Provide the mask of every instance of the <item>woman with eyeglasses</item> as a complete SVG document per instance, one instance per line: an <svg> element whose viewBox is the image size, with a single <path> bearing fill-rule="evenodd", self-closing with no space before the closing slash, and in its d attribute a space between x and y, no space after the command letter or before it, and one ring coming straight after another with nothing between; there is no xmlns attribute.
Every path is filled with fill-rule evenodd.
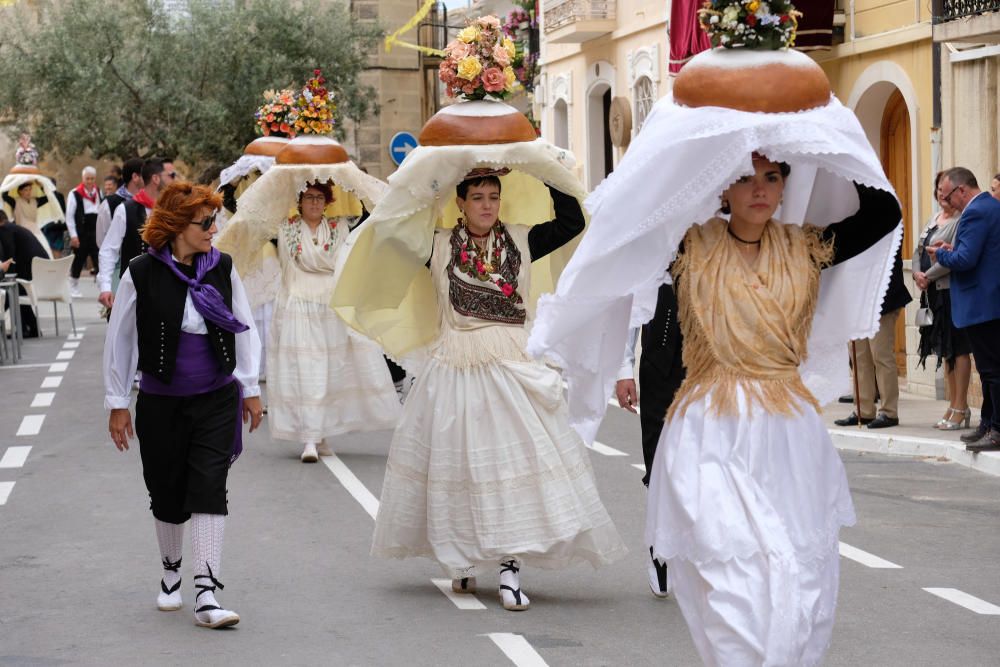
<svg viewBox="0 0 1000 667"><path fill-rule="evenodd" d="M336 285L335 268L349 231L345 221L327 218L323 212L334 200L333 187L327 182L308 183L298 197L298 213L279 225L277 245L282 281L276 301L268 345L268 402L269 428L273 438L304 443L300 461L310 464L331 453L323 439L349 432L389 429L395 426L400 410L399 400L388 369L377 345L352 333L328 305Z"/></svg>
<svg viewBox="0 0 1000 667"><path fill-rule="evenodd" d="M257 375L261 349L247 297L230 256L212 247L216 214L222 198L206 187L181 182L168 186L161 194L141 232L148 252L133 259L122 277L106 337L104 357L105 405L110 411L109 432L119 451L129 450L129 439L138 436L144 479L150 497L163 570L156 607L163 612L182 608L180 571L184 526L190 519L196 595L194 605L196 625L212 628L234 625L241 619L235 612L222 608L215 596L219 583L227 497L226 485L229 468L242 451L242 423L249 422L252 433L263 418ZM141 373L134 429L129 409L133 380L137 368Z"/></svg>

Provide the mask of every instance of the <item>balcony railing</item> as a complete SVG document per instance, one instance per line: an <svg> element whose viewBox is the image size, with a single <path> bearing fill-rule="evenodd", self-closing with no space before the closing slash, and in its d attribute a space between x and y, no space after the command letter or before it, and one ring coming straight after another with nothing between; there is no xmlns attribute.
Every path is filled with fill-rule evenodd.
<svg viewBox="0 0 1000 667"><path fill-rule="evenodd" d="M544 32L549 33L563 27L579 21L600 20L613 20L615 16L616 0L555 0L543 3L544 11Z"/></svg>
<svg viewBox="0 0 1000 667"><path fill-rule="evenodd" d="M933 23L941 23L957 19L981 14L1000 11L1000 0L935 0Z"/></svg>

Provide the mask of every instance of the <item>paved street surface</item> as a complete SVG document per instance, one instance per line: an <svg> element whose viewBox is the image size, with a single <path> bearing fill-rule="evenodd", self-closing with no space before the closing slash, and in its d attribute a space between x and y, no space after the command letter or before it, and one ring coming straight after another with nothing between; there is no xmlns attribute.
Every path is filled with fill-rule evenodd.
<svg viewBox="0 0 1000 667"><path fill-rule="evenodd" d="M120 455L107 438L100 365L105 327L91 298L76 302L80 335L53 338L51 319L42 321L47 338L26 342L26 358L18 367L0 367L3 396L0 412L0 666L144 664L309 665L518 665L523 666L698 665L698 660L675 600L654 600L647 587L641 538L644 509L638 418L611 407L592 457L602 498L632 551L624 561L600 570L524 571L522 581L533 602L527 613L504 612L495 593L496 573L480 573L480 594L453 601L432 583L443 574L428 561L380 561L367 555L390 435L386 432L337 438L332 444L338 455L311 466L299 463L300 445L272 441L265 430L246 439L246 452L232 470L221 601L241 614L242 622L232 630L210 631L194 627L189 551L183 567L185 610L165 614L154 609L161 571L136 448ZM826 664L838 666L997 665L1000 648L1000 479L955 464L843 452L859 517L859 526L843 531L842 586L836 629Z"/></svg>

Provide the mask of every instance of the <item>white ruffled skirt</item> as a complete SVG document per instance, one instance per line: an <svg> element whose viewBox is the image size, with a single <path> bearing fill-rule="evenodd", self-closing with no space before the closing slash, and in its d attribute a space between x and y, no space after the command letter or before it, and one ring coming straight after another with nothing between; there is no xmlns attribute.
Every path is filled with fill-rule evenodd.
<svg viewBox="0 0 1000 667"><path fill-rule="evenodd" d="M648 496L646 538L657 557L667 562L670 583L704 664L729 667L759 665L795 667L820 663L831 638L839 581L838 535L840 527L856 522L844 467L815 408L802 402L799 415L790 418L747 407L740 392L740 415L722 418L707 414L712 395L690 405L684 413L666 424L654 461Z"/></svg>
<svg viewBox="0 0 1000 667"><path fill-rule="evenodd" d="M285 440L318 442L323 438L350 432L358 432L395 428L400 412L399 399L385 361L377 344L349 333L346 326L326 304L288 297L276 308L270 324L267 375L269 426L272 437Z"/></svg>
<svg viewBox="0 0 1000 667"><path fill-rule="evenodd" d="M568 425L560 374L523 356L523 329L492 327L471 332L447 332L443 343L421 369L407 399L391 445L373 540L372 555L389 558L426 557L438 561L452 577L463 575L474 565L496 566L501 559L513 555L532 567L557 568L584 561L596 567L622 557L627 551L598 495L588 454L578 435ZM475 360L503 349L518 350L513 359Z"/></svg>

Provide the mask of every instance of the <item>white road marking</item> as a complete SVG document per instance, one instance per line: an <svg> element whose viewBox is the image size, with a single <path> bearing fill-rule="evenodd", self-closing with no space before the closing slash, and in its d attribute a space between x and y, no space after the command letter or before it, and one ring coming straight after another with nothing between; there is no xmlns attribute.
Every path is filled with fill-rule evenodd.
<svg viewBox="0 0 1000 667"><path fill-rule="evenodd" d="M886 560L867 552L842 542L839 542L839 552L841 556L855 561L871 568L882 569L902 569L902 566Z"/></svg>
<svg viewBox="0 0 1000 667"><path fill-rule="evenodd" d="M597 441L595 441L588 448L600 454L607 456L628 456L628 454L619 450L615 449Z"/></svg>
<svg viewBox="0 0 1000 667"><path fill-rule="evenodd" d="M65 372L68 368L68 363L64 362L60 362L58 363L54 363L49 366L49 372L54 373L60 373Z"/></svg>
<svg viewBox="0 0 1000 667"><path fill-rule="evenodd" d="M58 388L61 384L63 376L48 376L43 379L41 386L42 389Z"/></svg>
<svg viewBox="0 0 1000 667"><path fill-rule="evenodd" d="M67 336L67 340L72 341L77 341L82 339L83 335L82 333L78 333L76 334L70 334ZM80 330L79 326L78 328L78 332Z"/></svg>
<svg viewBox="0 0 1000 667"><path fill-rule="evenodd" d="M350 469L335 455L320 457L323 462L345 488L374 520L378 512L379 502Z"/></svg>
<svg viewBox="0 0 1000 667"><path fill-rule="evenodd" d="M64 350L66 351L61 351L57 354L56 359L59 360L69 360L73 358L75 354L75 350Z"/></svg>
<svg viewBox="0 0 1000 667"><path fill-rule="evenodd" d="M1000 607L959 590L952 588L923 588L923 590L934 595L981 615L1000 615Z"/></svg>
<svg viewBox="0 0 1000 667"><path fill-rule="evenodd" d="M24 370L28 369L37 368L49 367L51 365L48 363L36 363L34 364L24 364L8 365L0 366L0 370L6 371L7 370Z"/></svg>
<svg viewBox="0 0 1000 667"><path fill-rule="evenodd" d="M633 468L645 472L645 465L643 464L631 464Z"/></svg>
<svg viewBox="0 0 1000 667"><path fill-rule="evenodd" d="M53 401L55 394L54 392L40 392L35 395L30 407L35 408L50 407Z"/></svg>
<svg viewBox="0 0 1000 667"><path fill-rule="evenodd" d="M39 433L45 418L45 415L25 415L15 436L33 436Z"/></svg>
<svg viewBox="0 0 1000 667"><path fill-rule="evenodd" d="M5 505L9 496L12 491L14 487L15 482L12 481L8 482L0 482L0 505Z"/></svg>
<svg viewBox="0 0 1000 667"><path fill-rule="evenodd" d="M547 663L542 658L522 635L511 633L489 633L487 635L517 667L547 667Z"/></svg>
<svg viewBox="0 0 1000 667"><path fill-rule="evenodd" d="M447 579L431 579L432 583L459 609L464 610L483 610L487 609L473 594L459 594L454 592L451 587L451 580Z"/></svg>
<svg viewBox="0 0 1000 667"><path fill-rule="evenodd" d="M80 342L68 342L64 343L63 348L65 350L74 350L80 347Z"/></svg>
<svg viewBox="0 0 1000 667"><path fill-rule="evenodd" d="M12 446L7 448L2 458L0 458L0 468L18 468L23 467L32 446Z"/></svg>

